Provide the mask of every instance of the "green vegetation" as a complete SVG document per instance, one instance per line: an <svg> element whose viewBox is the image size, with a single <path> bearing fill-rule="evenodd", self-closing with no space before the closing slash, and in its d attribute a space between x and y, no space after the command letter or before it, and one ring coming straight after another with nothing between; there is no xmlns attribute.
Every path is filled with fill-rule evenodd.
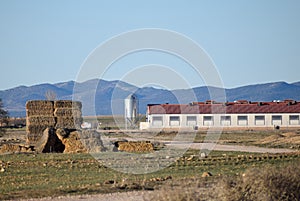
<svg viewBox="0 0 300 201"><path fill-rule="evenodd" d="M253 167L262 167L266 165L272 165L272 167L279 167L292 163L300 165L300 156L296 154L272 155L230 152L226 153L222 152L213 152L206 158L200 158L197 150L189 150L184 156L180 158L171 166L154 173L142 175L137 175L127 174L115 171L104 166L88 154L21 154L1 155L0 158L0 199L13 199L50 196L56 196L70 194L104 193L121 191L165 188L169 186L185 185L196 179L201 185L207 182L207 178L201 178L202 172L209 172L215 175L208 180L220 179L223 175L230 176L240 175L247 169Z"/></svg>
<svg viewBox="0 0 300 201"><path fill-rule="evenodd" d="M171 158L175 162L168 167L156 172L142 175L127 174L110 169L103 165L103 161L98 161L89 154L60 154L56 153L46 154L37 154L33 153L0 155L0 200L9 199L26 199L37 197L84 194L107 193L140 190L158 190L146 199L151 200L257 200L261 198L265 200L300 200L299 194L300 190L299 182L300 153L286 154L266 154L235 152L213 151L206 157L201 156L200 150L189 149L179 158ZM275 131L224 131L220 137L218 143L225 144L250 145L272 147L285 147L298 149L299 131L273 130ZM159 142L163 140L173 140L178 132L142 133L129 133L117 132L109 132L101 133L107 137L123 139L139 137L151 140L156 142L155 150L161 149ZM5 138L23 140L25 133L24 129L8 129ZM206 139L206 132L200 130L196 135L195 142L202 142ZM126 165L133 162L120 158L113 161L117 165ZM103 152L101 157L112 157L109 152ZM212 177L202 177L203 173L211 173ZM107 117L107 122L111 121L111 117ZM270 197L263 197L266 193Z"/></svg>

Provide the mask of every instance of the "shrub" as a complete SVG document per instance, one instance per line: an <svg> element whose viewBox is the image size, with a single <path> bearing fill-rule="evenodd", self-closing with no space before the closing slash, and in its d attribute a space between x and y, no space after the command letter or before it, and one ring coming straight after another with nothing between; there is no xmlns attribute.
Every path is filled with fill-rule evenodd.
<svg viewBox="0 0 300 201"><path fill-rule="evenodd" d="M216 189L219 198L225 200L245 200L249 201L256 200L266 201L279 200L300 200L300 169L299 165L294 164L284 167L274 167L268 166L260 169L256 168L250 169L246 171L243 175L236 178L226 178L221 181Z"/></svg>

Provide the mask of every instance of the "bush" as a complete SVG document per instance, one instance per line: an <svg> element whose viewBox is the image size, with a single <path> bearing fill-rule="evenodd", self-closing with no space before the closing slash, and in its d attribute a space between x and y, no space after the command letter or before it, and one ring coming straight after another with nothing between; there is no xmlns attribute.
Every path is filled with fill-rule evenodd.
<svg viewBox="0 0 300 201"><path fill-rule="evenodd" d="M256 200L266 201L279 200L300 200L300 169L299 165L294 164L286 167L280 167L282 168L268 166L260 169L256 168L247 170L242 176L235 178L226 178L221 181L216 189L219 198L223 200L245 200L249 201Z"/></svg>
<svg viewBox="0 0 300 201"><path fill-rule="evenodd" d="M228 201L284 201L293 201L300 200L300 168L299 163L282 167L274 166L265 166L258 168L253 168L249 169L243 174L239 176L216 177L211 180L195 179L184 180L178 184L174 186L167 185L150 196L145 198L145 200L179 201L219 200Z"/></svg>
<svg viewBox="0 0 300 201"><path fill-rule="evenodd" d="M9 119L8 112L2 108L5 106L3 106L2 99L0 99L0 137L2 137L5 133L6 129L5 131L5 128L1 127L3 126L3 124L7 126L8 124L8 117Z"/></svg>

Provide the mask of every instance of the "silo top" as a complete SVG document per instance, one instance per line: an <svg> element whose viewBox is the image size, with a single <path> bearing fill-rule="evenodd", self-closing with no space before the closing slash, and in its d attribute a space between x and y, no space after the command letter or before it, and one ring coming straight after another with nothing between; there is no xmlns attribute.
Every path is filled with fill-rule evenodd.
<svg viewBox="0 0 300 201"><path fill-rule="evenodd" d="M130 94L130 95L125 98L127 99L136 100L137 98L135 94Z"/></svg>

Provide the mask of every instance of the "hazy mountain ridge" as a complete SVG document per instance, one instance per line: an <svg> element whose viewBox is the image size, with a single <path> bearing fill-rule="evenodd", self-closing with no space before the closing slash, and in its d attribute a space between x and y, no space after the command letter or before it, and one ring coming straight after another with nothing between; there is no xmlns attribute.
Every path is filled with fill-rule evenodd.
<svg viewBox="0 0 300 201"><path fill-rule="evenodd" d="M156 103L188 103L194 101L203 101L211 99L221 99L222 95L222 89L213 87L208 87L204 86L191 89L182 89L172 90L159 89L151 87L146 87L140 88L122 81L108 81L95 79L80 83L72 81L50 84L46 83L32 86L21 86L6 90L0 91L0 97L3 101L5 107L9 112L11 116L26 116L25 105L27 100L36 100L45 99L45 93L50 90L57 94L57 99L66 99L70 100L74 98L83 102L83 115L97 115L122 114L124 109L123 100L130 94L134 92L138 97L139 101L139 107L140 113L145 113L147 104ZM300 82L297 82L289 84L285 82L272 82L274 83L257 84L228 89L225 89L226 97L226 101L231 101L244 99L254 101L266 101L290 99L300 100ZM212 97L209 93L213 93Z"/></svg>

